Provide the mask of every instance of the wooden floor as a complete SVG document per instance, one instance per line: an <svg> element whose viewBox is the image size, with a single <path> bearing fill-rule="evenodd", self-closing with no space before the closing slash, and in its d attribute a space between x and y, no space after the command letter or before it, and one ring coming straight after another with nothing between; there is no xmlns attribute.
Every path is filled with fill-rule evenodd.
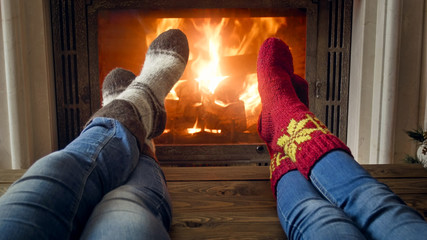
<svg viewBox="0 0 427 240"><path fill-rule="evenodd" d="M163 167L173 202L174 216L171 234L172 239L285 239L286 237L281 228L277 218L275 201L270 190L268 167L251 166L241 167ZM386 184L408 204L419 211L427 219L427 172L419 165L401 164L403 165L368 165L364 166L374 177ZM24 170L0 170L0 194L4 193L9 185L23 174Z"/></svg>

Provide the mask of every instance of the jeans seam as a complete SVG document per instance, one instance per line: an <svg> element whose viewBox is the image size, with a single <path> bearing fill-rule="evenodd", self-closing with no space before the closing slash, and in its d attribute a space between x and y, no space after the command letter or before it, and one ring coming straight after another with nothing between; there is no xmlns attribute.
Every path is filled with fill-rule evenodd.
<svg viewBox="0 0 427 240"><path fill-rule="evenodd" d="M278 210L280 211L280 215L283 216L284 220L288 225L293 227L301 236L301 239L305 239L304 238L303 234L304 235L303 231L301 231L299 227L294 225L295 224L291 224L291 223L285 215L281 209L280 205L277 205ZM288 236L287 236L288 238L290 237Z"/></svg>
<svg viewBox="0 0 427 240"><path fill-rule="evenodd" d="M97 163L97 159L101 151L105 146L105 145L109 143L115 134L116 134L117 130L116 122L112 120L108 120L108 122L112 123L112 130L111 132L97 148L95 152L90 157L91 161L91 165L90 166L87 170L85 176L82 180L83 185L78 195L77 202L76 206L74 208L73 215L69 232L70 235L72 232L73 227L74 223L74 220L76 217L83 195L84 191L86 187L89 176L91 175L98 164Z"/></svg>
<svg viewBox="0 0 427 240"><path fill-rule="evenodd" d="M108 142L110 142L114 135L116 135L117 131L116 120L106 120L112 125L112 129L111 134L110 134L106 137L102 143L103 144L99 144L96 150L92 156L91 157L91 161L96 161L102 149L106 146Z"/></svg>
<svg viewBox="0 0 427 240"><path fill-rule="evenodd" d="M154 165L152 166L161 174L156 174L156 176L161 183L162 187L160 196L160 200L156 207L155 208L158 216L162 218L167 216L162 216L160 209L164 209L166 211L170 211L165 213L166 214L170 214L170 217L172 217L172 207L170 201L169 202L170 197L165 197L169 195L168 189L164 187L166 182L166 180L163 172L160 167L157 163L151 162L150 164ZM164 226L169 230L170 226ZM169 221L171 225L171 218L169 218Z"/></svg>
<svg viewBox="0 0 427 240"><path fill-rule="evenodd" d="M313 186L321 193L323 197L331 203L337 206L337 201L327 192L326 188L324 188L322 184L318 181L316 177L311 174L310 176L310 180L311 180Z"/></svg>

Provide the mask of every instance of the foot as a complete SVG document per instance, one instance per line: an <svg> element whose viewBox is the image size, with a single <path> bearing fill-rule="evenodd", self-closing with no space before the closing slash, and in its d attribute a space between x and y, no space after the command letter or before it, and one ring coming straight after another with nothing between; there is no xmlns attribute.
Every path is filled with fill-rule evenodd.
<svg viewBox="0 0 427 240"><path fill-rule="evenodd" d="M189 54L189 48L187 39L184 33L176 29L165 31L161 34L153 41L149 47L141 73L124 92L116 98L127 101L135 106L141 116L141 120L147 132L147 138L151 139L161 134L165 128L166 120L166 114L164 106L164 101L166 96L183 73L187 63Z"/></svg>
<svg viewBox="0 0 427 240"><path fill-rule="evenodd" d="M308 108L300 99L293 85L301 84L301 79L293 74L293 69L292 56L288 46L282 41L276 38L270 38L265 41L261 47L258 58L257 68L258 78L258 84L262 105L262 132L261 136L274 153L279 153L283 151L307 179L311 168L324 154L335 149L340 149L350 152L348 148L338 138L331 134L324 124L320 122ZM271 118L266 125L264 122L267 112Z"/></svg>
<svg viewBox="0 0 427 240"><path fill-rule="evenodd" d="M258 132L261 138L267 143L267 147L270 154L270 175L272 192L276 197L276 187L277 183L283 175L290 171L297 169L297 166L283 150L283 149L276 144L272 144L273 134L269 129L274 128L271 116L269 112L261 112L258 123ZM308 93L308 84L306 80L302 78L297 75L293 75L291 79L292 85L296 92L298 97L302 103L308 107L309 102ZM264 132L263 129L267 129Z"/></svg>
<svg viewBox="0 0 427 240"><path fill-rule="evenodd" d="M154 148L151 143L151 139L163 133L166 123L166 114L164 106L164 99L173 86L181 76L185 68L188 58L189 50L186 36L179 30L169 30L159 35L151 44L147 53L143 68L140 75L136 77L128 87L109 103L105 102L103 107L93 114L87 124L93 119L97 117L103 117L116 119L136 137L139 147L141 153L151 156L155 159ZM123 71L115 72L111 73L110 77L122 76ZM114 93L118 93L118 87L113 84L112 88ZM125 84L120 83L120 88ZM120 75L115 74L120 72Z"/></svg>
<svg viewBox="0 0 427 240"><path fill-rule="evenodd" d="M103 100L102 102L102 106L104 106L111 102L113 100L117 98L131 83L136 77L135 74L130 71L126 70L122 68L115 68L108 73L103 82L102 87L102 96Z"/></svg>

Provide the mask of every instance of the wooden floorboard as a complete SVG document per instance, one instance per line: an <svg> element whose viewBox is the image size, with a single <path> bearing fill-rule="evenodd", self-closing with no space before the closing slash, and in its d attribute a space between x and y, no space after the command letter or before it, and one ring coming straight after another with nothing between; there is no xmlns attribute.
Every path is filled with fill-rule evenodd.
<svg viewBox="0 0 427 240"><path fill-rule="evenodd" d="M187 211L191 212L210 211L225 212L233 210L239 210L244 211L249 208L253 209L262 208L275 208L276 204L269 190L269 183L256 181L247 182L243 181L234 181L230 182L220 181L216 182L169 182L168 185L170 194L172 198L175 211Z"/></svg>
<svg viewBox="0 0 427 240"><path fill-rule="evenodd" d="M269 178L269 167L265 166L235 166L231 167L164 167L162 168L168 181L208 181L231 180L265 180Z"/></svg>
<svg viewBox="0 0 427 240"><path fill-rule="evenodd" d="M276 207L276 202L270 190L269 173L268 167L262 166L235 166L231 167L163 167L173 204L173 221L170 233L172 239L287 239L277 218ZM427 171L419 165L401 164L403 165L367 165L363 166L373 177L386 184L408 204L427 218ZM25 170L0 170L0 195L4 193L9 186L25 172Z"/></svg>
<svg viewBox="0 0 427 240"><path fill-rule="evenodd" d="M371 165L362 165L373 177L382 179L385 178L427 178L427 171L421 165L417 164L373 164Z"/></svg>

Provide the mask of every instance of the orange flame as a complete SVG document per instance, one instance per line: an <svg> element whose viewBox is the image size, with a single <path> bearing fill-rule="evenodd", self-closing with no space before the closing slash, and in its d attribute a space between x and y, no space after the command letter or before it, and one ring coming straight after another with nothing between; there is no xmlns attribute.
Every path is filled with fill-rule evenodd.
<svg viewBox="0 0 427 240"><path fill-rule="evenodd" d="M257 107L261 104L261 100L259 95L258 88L257 75L255 72L254 74L250 74L246 76L246 80L245 82L246 88L244 92L240 95L239 100L243 101L245 105L245 111L247 123L248 126L255 124L256 124L258 116L256 115L258 115L256 111Z"/></svg>
<svg viewBox="0 0 427 240"><path fill-rule="evenodd" d="M180 86L178 85L186 80L178 80L178 81L173 87L169 93L167 94L166 99L169 100L179 100L179 98L176 92L177 85L178 86Z"/></svg>
<svg viewBox="0 0 427 240"><path fill-rule="evenodd" d="M280 17L261 17L257 18L244 18L240 19L222 18L216 21L209 19L193 19L173 18L157 19L157 28L156 33L146 35L147 43L149 43L159 34L171 28L178 28L182 25L184 21L190 21L198 33L200 37L192 42L190 40L190 60L194 78L199 84L199 90L203 100L204 96L214 100L215 104L222 107L226 107L230 104L216 99L214 95L215 91L220 83L229 77L222 74L221 69L221 61L224 57L251 54L257 54L259 47L265 39L275 35L281 26L286 25L286 18ZM256 73L249 73L246 77L244 83L244 91L240 94L239 99L244 102L245 108L245 112L248 126L256 124L258 112L256 112L261 103L257 87L257 77ZM187 128L188 134L194 134L203 131L213 133L221 133L221 129L205 129L197 128L198 120L197 118L193 128ZM179 100L174 87L166 98L168 99ZM233 26L233 30L226 33L230 34L224 38L223 33L224 29ZM230 44L224 44L225 39L233 42ZM242 28L242 25L251 26L248 28Z"/></svg>
<svg viewBox="0 0 427 240"><path fill-rule="evenodd" d="M200 90L205 94L213 94L220 82L229 77L223 75L220 68L221 64L221 58L225 56L233 56L245 54L254 49L258 50L259 46L255 47L253 45L260 45L267 38L275 35L280 27L286 24L286 18L264 17L259 18L251 18L251 22L252 27L243 34L238 31L241 31L244 19L234 19L234 22L229 18L222 18L219 23L212 23L210 19L205 19L201 26L197 25L193 19L193 24L198 31L204 34L204 37L200 39L194 46L198 52L207 52L208 56L202 57L201 53L191 67L196 72L198 77L196 79L199 83ZM260 104L260 100L257 89L257 78L256 74L249 74L246 78L246 91L240 96L240 100L244 101L247 112L251 111L252 116L255 108ZM223 37L221 34L224 28L230 25L234 26L232 33L231 39L238 39L238 45L223 47Z"/></svg>
<svg viewBox="0 0 427 240"><path fill-rule="evenodd" d="M201 132L202 129L201 128L197 128L198 120L197 118L196 121L193 127L191 128L187 128L187 132L192 135L193 134L200 132Z"/></svg>
<svg viewBox="0 0 427 240"><path fill-rule="evenodd" d="M182 24L184 20L183 18L162 18L160 19L156 19L155 23L157 27L155 32L148 33L146 34L146 38L147 48L149 45L154 39L162 33L170 29L178 29Z"/></svg>
<svg viewBox="0 0 427 240"><path fill-rule="evenodd" d="M250 114L254 114L254 110L261 102L261 101L258 90L257 74L255 73L253 74L247 75L246 80L246 87L245 91L241 94L239 100L242 100L247 108L247 114L249 110Z"/></svg>
<svg viewBox="0 0 427 240"><path fill-rule="evenodd" d="M295 72L303 76L305 72L306 40L306 14L304 10L296 9L289 13L266 9L259 11L240 9L204 9L192 11L175 9L171 11L145 11L118 11L102 10L98 16L98 43L100 78L100 84L110 70L116 67L123 67L137 74L141 69L141 64L144 60L143 54L154 39L163 32L173 28L182 30L187 36L189 42L190 52L188 65L182 77L170 92L165 103L168 114L169 125L164 133L173 133L173 136L181 134L195 134L199 132L204 132L212 134L227 134L228 129L237 133L236 139L239 143L246 136L239 133L248 133L251 138L256 134L256 125L261 105L257 89L256 60L259 48L264 40L270 37L278 37L286 41L293 50ZM190 16L177 18L162 18L162 16ZM233 126L229 126L230 118L234 120ZM249 17L271 15L276 17ZM170 139L163 139L165 144ZM233 16L224 18L218 16ZM175 137L170 141L175 142Z"/></svg>
<svg viewBox="0 0 427 240"><path fill-rule="evenodd" d="M219 134L223 131L220 129L205 129L205 133L206 132L217 134Z"/></svg>
<svg viewBox="0 0 427 240"><path fill-rule="evenodd" d="M287 25L286 18L280 17L261 17L257 18L241 19L236 19L234 22L235 27L233 30L233 38L239 43L234 47L230 47L226 48L225 55L226 56L244 55L258 50L264 40L268 38L276 35L280 27ZM247 21L250 21L251 28L249 29L242 28L243 25L247 25Z"/></svg>
<svg viewBox="0 0 427 240"><path fill-rule="evenodd" d="M198 31L203 33L205 37L200 39L196 43L194 47L201 48L197 50L202 53L207 52L207 57L203 54L199 54L197 59L193 62L192 68L196 72L198 77L195 80L199 82L199 86L202 93L209 94L213 94L220 82L228 77L221 74L220 65L220 54L221 36L221 32L222 28L227 21L223 18L219 24L215 26L210 23L210 19L206 19L204 23L200 27L193 21L194 26ZM208 47L206 52L206 47Z"/></svg>

